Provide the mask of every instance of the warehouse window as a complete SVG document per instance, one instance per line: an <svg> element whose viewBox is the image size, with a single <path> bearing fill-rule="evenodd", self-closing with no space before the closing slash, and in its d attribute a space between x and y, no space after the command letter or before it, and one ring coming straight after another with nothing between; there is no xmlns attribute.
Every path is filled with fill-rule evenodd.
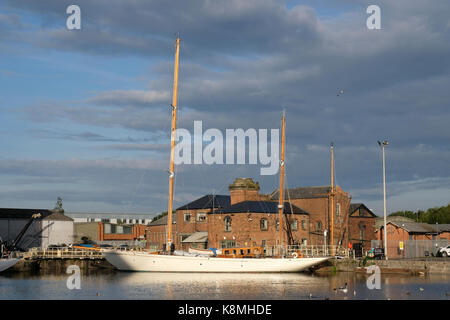
<svg viewBox="0 0 450 320"><path fill-rule="evenodd" d="M260 230L263 231L267 231L268 229L268 223L267 219L263 218L260 221Z"/></svg>
<svg viewBox="0 0 450 320"><path fill-rule="evenodd" d="M306 230L306 221L304 220L301 221L301 226L302 230Z"/></svg>
<svg viewBox="0 0 450 320"><path fill-rule="evenodd" d="M185 213L184 216L184 222L190 222L191 216L191 214L189 213Z"/></svg>
<svg viewBox="0 0 450 320"><path fill-rule="evenodd" d="M291 229L294 231L298 230L297 220L295 219L291 221Z"/></svg>
<svg viewBox="0 0 450 320"><path fill-rule="evenodd" d="M204 212L201 212L197 213L197 221L200 222L205 222L206 220L206 213Z"/></svg>
<svg viewBox="0 0 450 320"><path fill-rule="evenodd" d="M322 223L323 222L319 221L317 223L317 230L320 231L322 230Z"/></svg>
<svg viewBox="0 0 450 320"><path fill-rule="evenodd" d="M231 230L231 224L232 220L230 216L226 216L224 220L225 224L225 229L224 229L225 231L230 232Z"/></svg>

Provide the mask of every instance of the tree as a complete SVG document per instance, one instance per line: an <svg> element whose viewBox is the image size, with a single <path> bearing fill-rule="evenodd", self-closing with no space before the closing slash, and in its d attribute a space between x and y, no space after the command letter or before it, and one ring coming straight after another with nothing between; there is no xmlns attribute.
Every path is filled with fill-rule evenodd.
<svg viewBox="0 0 450 320"><path fill-rule="evenodd" d="M389 216L404 216L412 219L418 222L433 224L450 224L450 203L446 206L430 208L425 211L419 209L417 212L407 211L400 211L389 214Z"/></svg>
<svg viewBox="0 0 450 320"><path fill-rule="evenodd" d="M63 202L61 197L59 197L58 196L57 201L53 210L54 211L58 213L62 213L63 215L64 211L63 206Z"/></svg>

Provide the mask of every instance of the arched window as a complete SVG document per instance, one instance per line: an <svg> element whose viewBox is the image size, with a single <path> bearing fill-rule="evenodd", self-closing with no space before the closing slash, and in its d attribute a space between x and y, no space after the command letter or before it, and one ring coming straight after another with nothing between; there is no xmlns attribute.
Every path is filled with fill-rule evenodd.
<svg viewBox="0 0 450 320"><path fill-rule="evenodd" d="M266 218L262 218L260 221L260 230L263 231L267 231L268 229L268 220Z"/></svg>
<svg viewBox="0 0 450 320"><path fill-rule="evenodd" d="M299 229L298 228L297 219L295 219L291 221L291 230L295 231Z"/></svg>
<svg viewBox="0 0 450 320"><path fill-rule="evenodd" d="M224 230L227 231L231 231L231 224L232 220L230 216L226 216L224 220L225 226Z"/></svg>

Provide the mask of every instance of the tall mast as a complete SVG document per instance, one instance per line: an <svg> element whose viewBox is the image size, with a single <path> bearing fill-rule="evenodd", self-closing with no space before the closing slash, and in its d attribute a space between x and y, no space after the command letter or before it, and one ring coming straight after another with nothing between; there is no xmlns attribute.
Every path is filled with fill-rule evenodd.
<svg viewBox="0 0 450 320"><path fill-rule="evenodd" d="M170 249L172 242L172 211L173 201L174 179L175 174L174 169L174 157L175 139L176 125L177 103L178 79L179 53L179 46L180 40L179 35L176 40L175 64L174 65L174 83L173 87L172 110L172 118L171 141L170 169L169 172L169 192L168 215L168 221L167 246L166 250L170 251Z"/></svg>
<svg viewBox="0 0 450 320"><path fill-rule="evenodd" d="M283 109L282 126L282 139L281 154L280 167L281 165L280 172L280 182L279 203L278 207L279 211L279 238L280 250L283 243L282 228L283 206L284 208L283 195L283 191L284 165L285 165L284 161L284 157L285 135L285 112Z"/></svg>
<svg viewBox="0 0 450 320"><path fill-rule="evenodd" d="M331 153L331 182L330 203L331 201L330 208L331 219L330 223L331 223L330 229L331 253L333 256L334 254L334 197L335 193L334 188L334 144L332 141L330 145Z"/></svg>

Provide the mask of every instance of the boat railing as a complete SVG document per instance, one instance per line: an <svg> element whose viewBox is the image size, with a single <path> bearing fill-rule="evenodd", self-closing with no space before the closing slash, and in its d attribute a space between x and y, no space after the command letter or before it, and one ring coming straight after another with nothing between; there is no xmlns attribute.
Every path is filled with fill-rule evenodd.
<svg viewBox="0 0 450 320"><path fill-rule="evenodd" d="M268 246L264 247L264 255L267 257L275 256L290 257L298 257L296 258L305 257L309 258L318 257L327 257L336 256L349 258L349 250L341 246L321 245L290 245L288 246Z"/></svg>

